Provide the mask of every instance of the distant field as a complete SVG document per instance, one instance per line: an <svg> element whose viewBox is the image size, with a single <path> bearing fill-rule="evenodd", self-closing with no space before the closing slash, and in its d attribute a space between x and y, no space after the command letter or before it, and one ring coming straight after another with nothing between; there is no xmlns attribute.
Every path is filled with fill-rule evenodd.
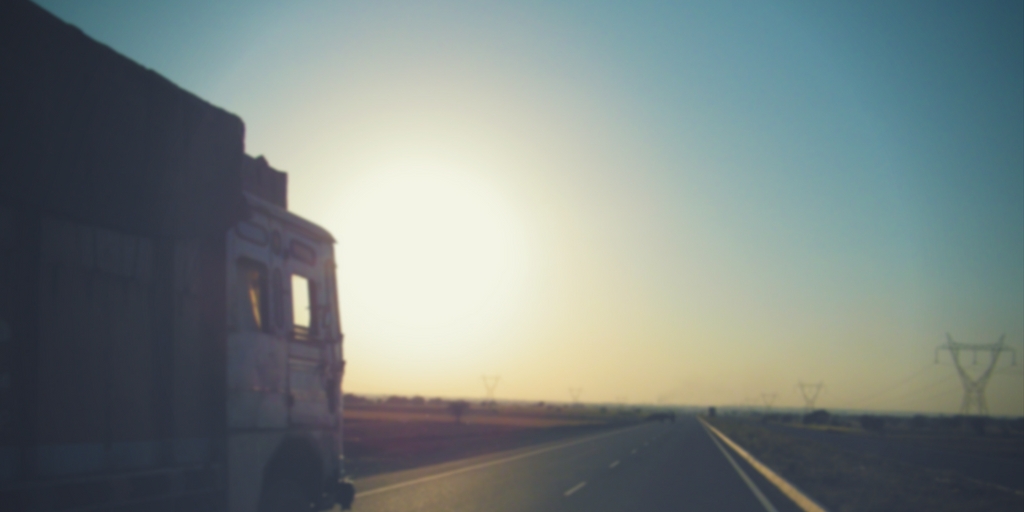
<svg viewBox="0 0 1024 512"><path fill-rule="evenodd" d="M748 419L718 417L708 421L768 466L833 512L858 511L962 511L966 510L1017 511L1024 510L1024 494L1015 488L966 476L963 472L930 463L952 460L955 466L961 461L966 464L979 457L985 457L1011 471L1024 462L1020 453L1024 440L1017 434L1006 436L978 436L973 434L902 430L888 433L870 433L852 426L803 428L794 426L767 425Z"/></svg>
<svg viewBox="0 0 1024 512"><path fill-rule="evenodd" d="M608 419L597 416L585 415L548 414L538 411L494 408L477 411L470 410L461 419L462 423L470 425L489 425L536 428L567 426L594 425L607 423ZM380 406L356 406L346 408L344 415L346 421L417 422L455 423L454 416L442 407L402 408L391 408Z"/></svg>

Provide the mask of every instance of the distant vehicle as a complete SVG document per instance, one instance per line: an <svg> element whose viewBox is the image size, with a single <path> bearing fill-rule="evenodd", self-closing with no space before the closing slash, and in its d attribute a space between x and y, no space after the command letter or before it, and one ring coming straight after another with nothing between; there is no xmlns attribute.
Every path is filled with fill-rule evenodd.
<svg viewBox="0 0 1024 512"><path fill-rule="evenodd" d="M245 155L242 120L205 102L93 40L26 0L0 5L0 97L4 98L0 160L0 509L21 511L134 510L268 512L351 506L355 489L343 477L341 384L344 366L331 234L286 209L287 175Z"/></svg>

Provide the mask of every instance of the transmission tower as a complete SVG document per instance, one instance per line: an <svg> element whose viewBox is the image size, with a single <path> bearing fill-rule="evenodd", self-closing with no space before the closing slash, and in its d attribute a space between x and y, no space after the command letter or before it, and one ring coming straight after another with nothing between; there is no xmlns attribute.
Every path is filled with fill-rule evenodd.
<svg viewBox="0 0 1024 512"><path fill-rule="evenodd" d="M500 375L483 375L481 376L486 393L485 401L491 403L495 402L495 394L496 388L500 380Z"/></svg>
<svg viewBox="0 0 1024 512"><path fill-rule="evenodd" d="M777 397L777 393L762 393L761 398L764 404L765 408L764 413L767 415L770 411Z"/></svg>
<svg viewBox="0 0 1024 512"><path fill-rule="evenodd" d="M807 412L812 412L815 407L815 403L824 385L820 381L816 383L809 383L799 382L798 386L804 399Z"/></svg>
<svg viewBox="0 0 1024 512"><path fill-rule="evenodd" d="M578 387L574 388L570 386L569 391L570 397L571 395L573 405L579 405L579 399L582 393L583 389Z"/></svg>
<svg viewBox="0 0 1024 512"><path fill-rule="evenodd" d="M949 351L963 386L964 392L960 412L965 415L969 414L972 408L976 409L978 415L987 416L988 410L985 398L985 389L990 379L1002 352L1010 352L1012 356L1012 364L1016 365L1016 352L1010 347L1004 346L1005 334L1001 336L997 342L988 344L971 344L955 342L947 332L947 344L941 346L936 349L935 363L939 363L939 351L944 350ZM972 352L973 364L977 364L977 358L978 352L987 352L991 355L988 366L979 377L973 378L967 373L960 361L960 354L963 350Z"/></svg>

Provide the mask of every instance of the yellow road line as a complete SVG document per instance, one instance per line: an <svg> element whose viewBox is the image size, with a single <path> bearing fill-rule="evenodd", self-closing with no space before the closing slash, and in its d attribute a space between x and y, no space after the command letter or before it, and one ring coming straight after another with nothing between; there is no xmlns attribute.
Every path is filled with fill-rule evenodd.
<svg viewBox="0 0 1024 512"><path fill-rule="evenodd" d="M826 512L826 510L800 491L794 486L784 479L747 452L741 447L705 421L698 417L701 423L731 448L769 481L801 508L804 512Z"/></svg>
<svg viewBox="0 0 1024 512"><path fill-rule="evenodd" d="M728 451L710 431L705 428L706 433L747 486L762 505L766 512L778 512L778 511L756 485L747 475L745 471L738 465Z"/></svg>

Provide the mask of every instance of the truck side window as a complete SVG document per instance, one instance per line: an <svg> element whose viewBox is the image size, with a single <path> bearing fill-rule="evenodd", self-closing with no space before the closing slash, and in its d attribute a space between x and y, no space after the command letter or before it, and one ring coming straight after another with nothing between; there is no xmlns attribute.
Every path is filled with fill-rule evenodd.
<svg viewBox="0 0 1024 512"><path fill-rule="evenodd" d="M243 331L269 331L267 280L267 270L264 264L244 258L240 258L237 263L237 289L236 293L238 328Z"/></svg>
<svg viewBox="0 0 1024 512"><path fill-rule="evenodd" d="M309 340L312 315L311 289L309 280L306 277L292 273L291 280L292 312L293 335L294 339L301 341Z"/></svg>

